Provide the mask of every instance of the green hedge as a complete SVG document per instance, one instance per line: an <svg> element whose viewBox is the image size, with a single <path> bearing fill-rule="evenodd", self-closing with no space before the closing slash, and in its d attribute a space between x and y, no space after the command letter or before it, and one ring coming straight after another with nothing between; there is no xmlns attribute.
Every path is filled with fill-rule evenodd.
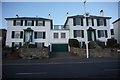
<svg viewBox="0 0 120 80"><path fill-rule="evenodd" d="M69 46L71 47L75 47L80 48L79 45L79 43L77 39L69 39Z"/></svg>

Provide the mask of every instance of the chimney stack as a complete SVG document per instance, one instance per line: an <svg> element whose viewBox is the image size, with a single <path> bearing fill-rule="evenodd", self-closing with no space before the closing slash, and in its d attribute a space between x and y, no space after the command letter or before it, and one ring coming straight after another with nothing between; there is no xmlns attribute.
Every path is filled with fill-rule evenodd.
<svg viewBox="0 0 120 80"><path fill-rule="evenodd" d="M104 11L102 10L100 10L100 16L104 16Z"/></svg>
<svg viewBox="0 0 120 80"><path fill-rule="evenodd" d="M51 14L49 14L48 17L48 19L51 19Z"/></svg>
<svg viewBox="0 0 120 80"><path fill-rule="evenodd" d="M67 18L69 13L67 11L66 16Z"/></svg>
<svg viewBox="0 0 120 80"><path fill-rule="evenodd" d="M20 15L16 14L16 17L19 18L19 16Z"/></svg>

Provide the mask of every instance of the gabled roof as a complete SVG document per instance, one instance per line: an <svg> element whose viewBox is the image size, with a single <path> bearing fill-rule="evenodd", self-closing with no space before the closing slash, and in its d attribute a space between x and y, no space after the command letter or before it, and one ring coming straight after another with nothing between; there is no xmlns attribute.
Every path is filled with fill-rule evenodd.
<svg viewBox="0 0 120 80"><path fill-rule="evenodd" d="M14 18L4 18L7 20L50 20L51 22L51 19L44 18L38 17L18 17Z"/></svg>
<svg viewBox="0 0 120 80"><path fill-rule="evenodd" d="M113 24L117 22L120 21L120 18L119 18L112 23Z"/></svg>

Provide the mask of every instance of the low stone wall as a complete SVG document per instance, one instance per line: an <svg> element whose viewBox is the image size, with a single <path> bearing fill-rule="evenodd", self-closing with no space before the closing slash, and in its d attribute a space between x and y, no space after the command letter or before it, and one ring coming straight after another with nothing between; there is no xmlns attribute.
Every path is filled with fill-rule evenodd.
<svg viewBox="0 0 120 80"><path fill-rule="evenodd" d="M119 57L120 56L120 52L117 51L117 49L113 50L109 48L105 48L107 49L89 49L89 56L92 57ZM73 47L71 47L70 50L71 53L74 54L75 54L81 57L86 57L86 49L77 48Z"/></svg>
<svg viewBox="0 0 120 80"><path fill-rule="evenodd" d="M24 59L35 59L36 57L36 59L49 58L49 55L48 48L23 48L19 49L20 58L21 57Z"/></svg>

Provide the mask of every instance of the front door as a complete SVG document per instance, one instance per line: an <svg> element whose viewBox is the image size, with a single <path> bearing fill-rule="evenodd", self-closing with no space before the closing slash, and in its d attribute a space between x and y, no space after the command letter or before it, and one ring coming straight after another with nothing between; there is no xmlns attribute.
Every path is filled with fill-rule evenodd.
<svg viewBox="0 0 120 80"><path fill-rule="evenodd" d="M90 28L87 30L88 36L88 41L95 41L96 39L96 34L95 29Z"/></svg>

